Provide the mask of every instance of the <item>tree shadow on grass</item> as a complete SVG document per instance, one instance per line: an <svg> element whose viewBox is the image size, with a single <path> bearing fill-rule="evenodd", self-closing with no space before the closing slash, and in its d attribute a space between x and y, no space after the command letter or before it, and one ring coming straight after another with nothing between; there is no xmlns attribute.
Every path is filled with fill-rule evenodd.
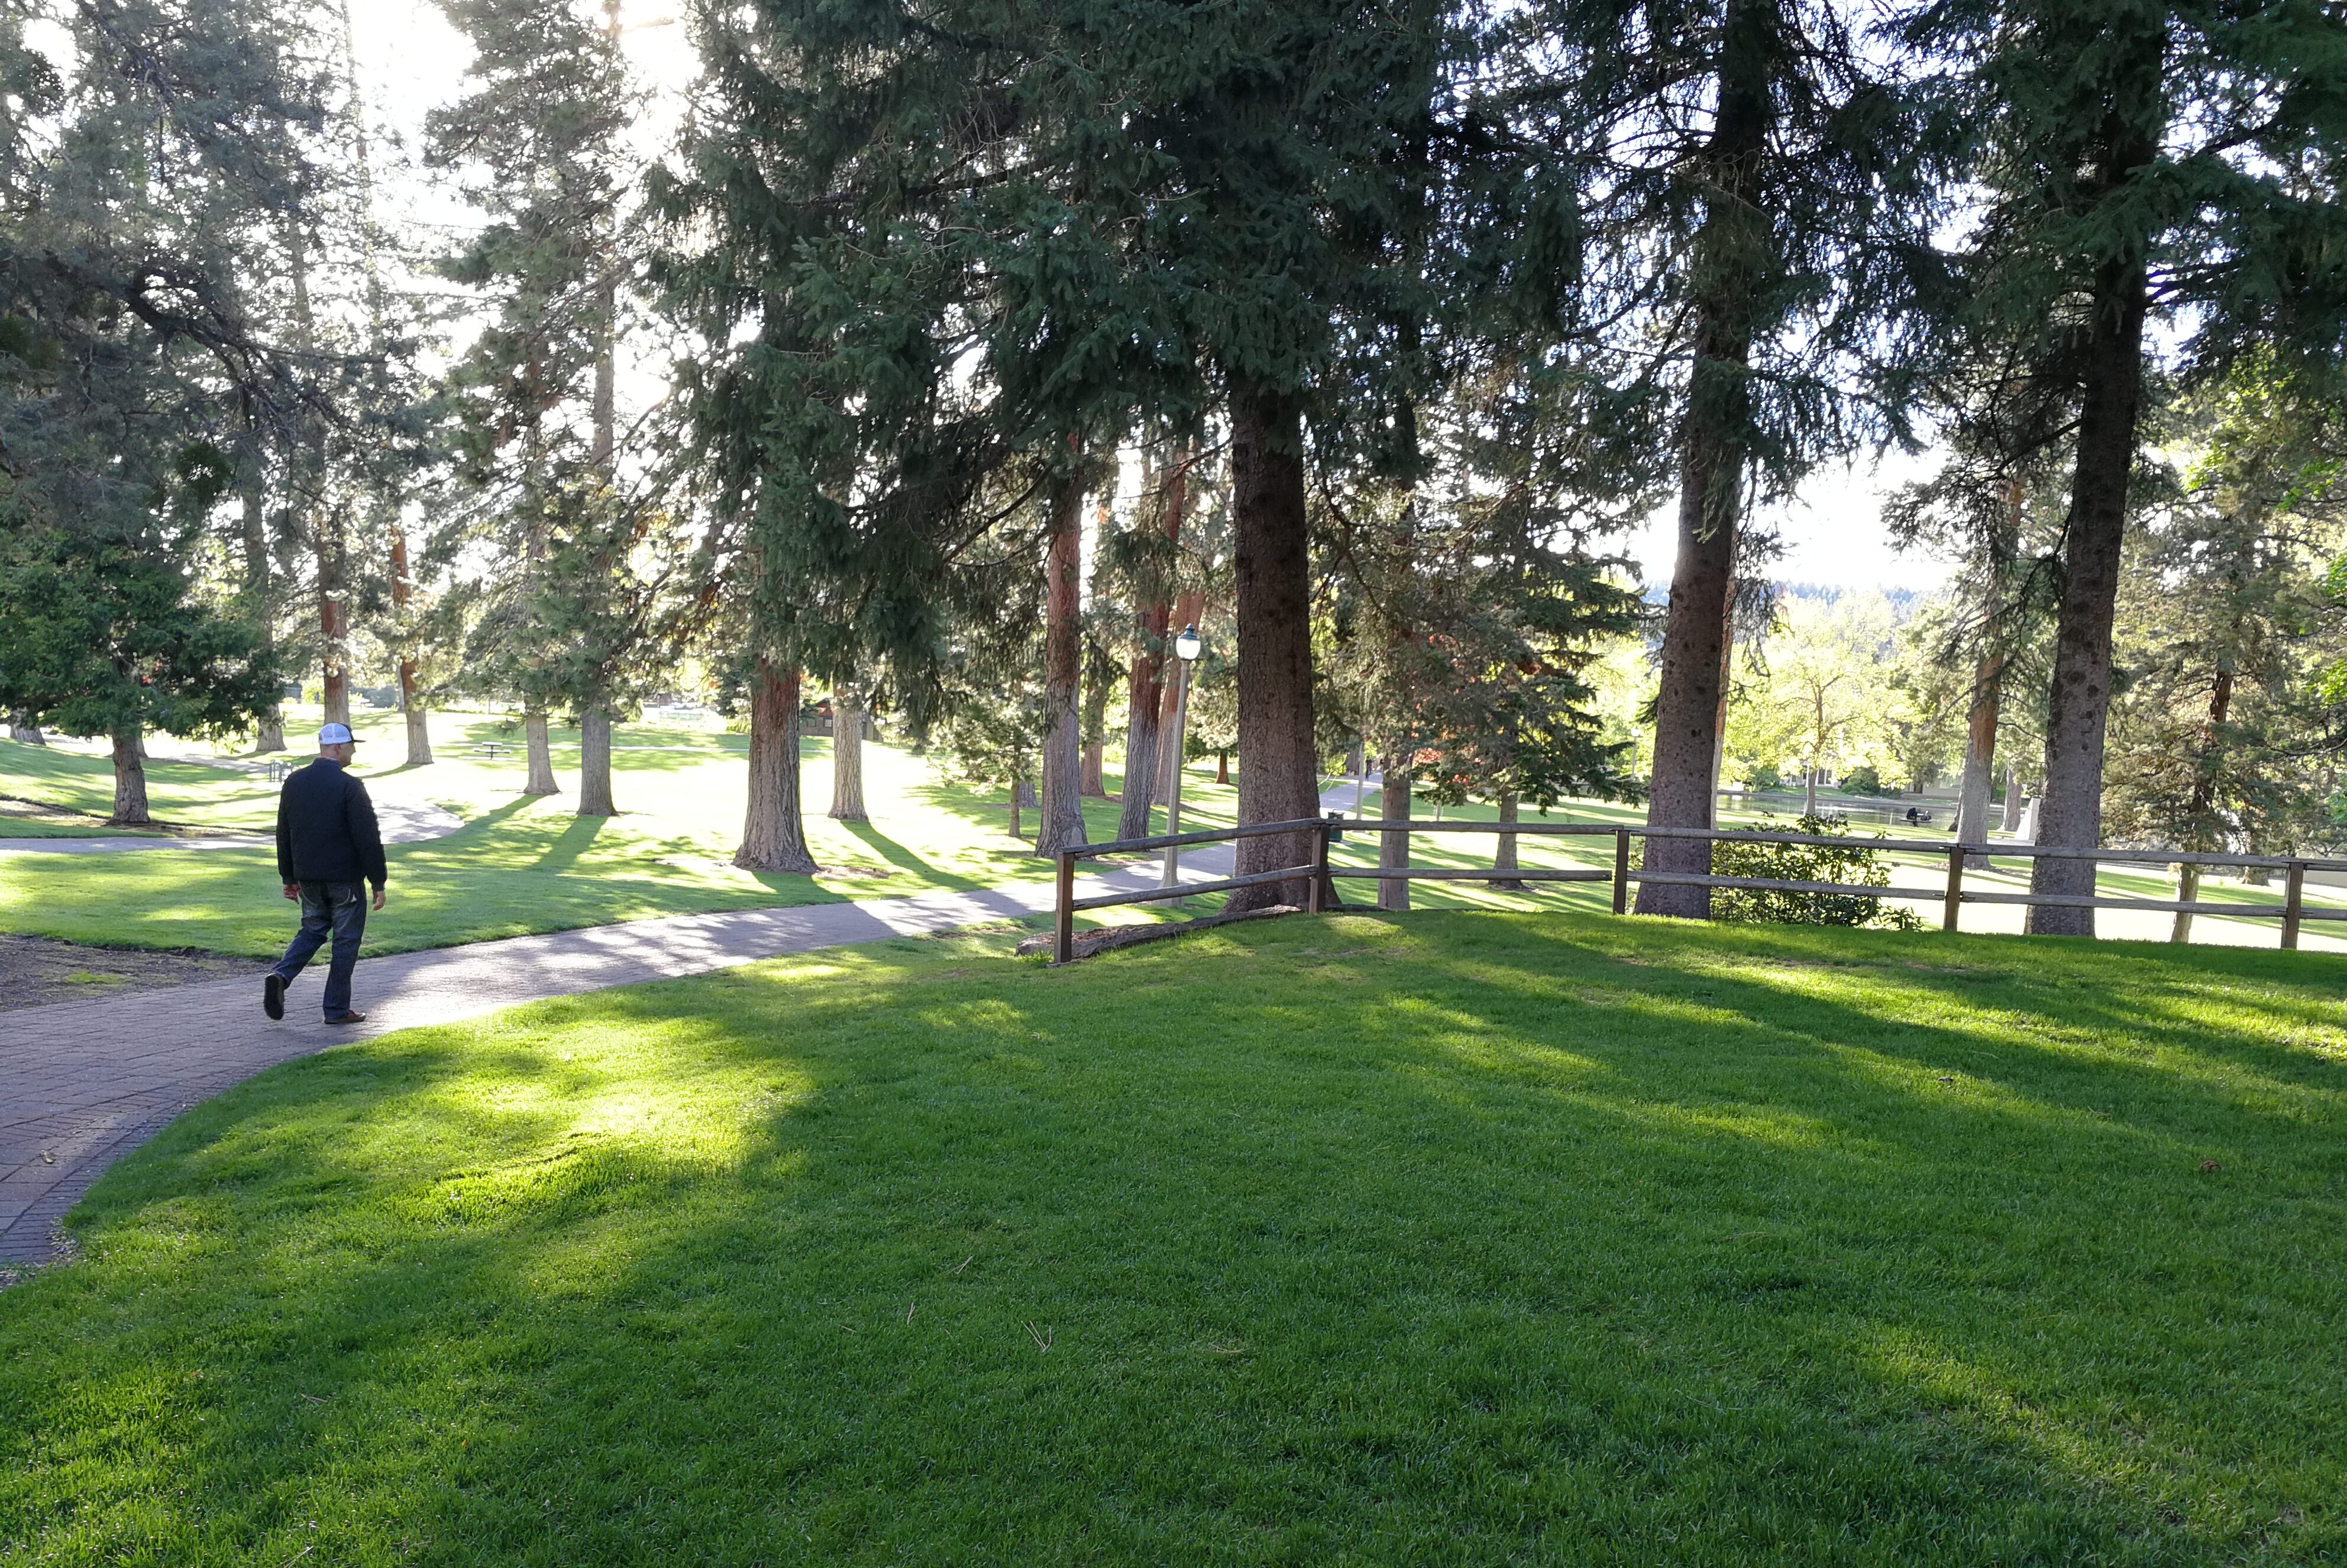
<svg viewBox="0 0 2347 1568"><path fill-rule="evenodd" d="M2315 1556L2338 1540L2322 1501L2329 1362L2273 1365L2340 1262L2336 1233L2299 1229L2286 1256L2255 1234L2256 1197L2165 1173L2174 1121L2227 1111L2214 1085L2175 1081L2146 1132L2040 1112L2065 1083L2045 1041L1948 1026L1948 995L2013 1011L1996 980L1912 975L1830 934L1737 934L1727 954L1778 971L1700 964L1663 923L1440 917L1263 925L1060 972L1005 963L980 944L881 943L772 968L522 1009L469 1027L409 1032L290 1066L193 1113L100 1187L83 1226L96 1262L33 1285L0 1340L17 1412L0 1471L84 1555L138 1536L185 1561L283 1560L328 1532L353 1549L518 1561L821 1559L1088 1560L2168 1562ZM1988 1100L1929 1071L1954 1056L2008 1092ZM2057 987L2023 1009L2049 1030L2073 1024ZM2234 1135L2320 1138L2234 1111Z"/></svg>
<svg viewBox="0 0 2347 1568"><path fill-rule="evenodd" d="M866 845L891 866L929 880L939 887L966 892L992 885L989 881L943 870L881 832L870 822L840 822L835 825Z"/></svg>

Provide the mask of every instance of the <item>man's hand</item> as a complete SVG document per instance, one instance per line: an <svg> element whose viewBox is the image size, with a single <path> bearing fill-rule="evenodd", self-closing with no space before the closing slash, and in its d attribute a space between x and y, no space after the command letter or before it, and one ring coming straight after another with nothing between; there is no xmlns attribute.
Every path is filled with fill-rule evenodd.
<svg viewBox="0 0 2347 1568"><path fill-rule="evenodd" d="M379 886L374 889L372 900L372 911L380 913L386 906L386 887Z"/></svg>
<svg viewBox="0 0 2347 1568"><path fill-rule="evenodd" d="M285 899L298 902L301 893L299 885L295 883L282 884L282 895Z"/></svg>

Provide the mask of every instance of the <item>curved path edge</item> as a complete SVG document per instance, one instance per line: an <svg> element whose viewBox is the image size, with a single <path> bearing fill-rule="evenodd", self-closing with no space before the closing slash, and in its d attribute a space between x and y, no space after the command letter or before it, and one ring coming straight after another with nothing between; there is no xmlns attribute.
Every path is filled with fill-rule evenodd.
<svg viewBox="0 0 2347 1568"><path fill-rule="evenodd" d="M518 1004L622 985L701 974L757 960L899 936L935 933L1051 909L1054 886L1038 882L881 900L678 916L368 958L357 965L354 998L369 1017L360 1026L326 1026L316 1013L324 968L315 964L288 993L288 1019L272 1023L261 1013L261 961L249 977L0 1014L0 1286L13 1265L41 1265L68 1256L62 1218L105 1169L194 1105L272 1066L355 1039L473 1018ZM1155 863L1085 878L1080 896L1156 885ZM1184 881L1227 875L1228 848L1186 858Z"/></svg>

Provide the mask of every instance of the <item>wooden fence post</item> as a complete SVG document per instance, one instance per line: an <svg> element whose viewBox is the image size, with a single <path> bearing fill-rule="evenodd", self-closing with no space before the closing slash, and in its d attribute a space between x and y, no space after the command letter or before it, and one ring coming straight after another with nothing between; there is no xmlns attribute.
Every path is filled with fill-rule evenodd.
<svg viewBox="0 0 2347 1568"><path fill-rule="evenodd" d="M1629 866L1630 830L1625 827L1616 830L1613 886L1613 913L1618 916L1627 913L1627 876Z"/></svg>
<svg viewBox="0 0 2347 1568"><path fill-rule="evenodd" d="M1056 965L1069 964L1072 958L1072 907L1075 856L1071 851L1063 850L1058 855L1054 946L1054 961Z"/></svg>
<svg viewBox="0 0 2347 1568"><path fill-rule="evenodd" d="M2294 949L2298 947L2302 907L2304 878L2306 867L2303 862L2292 860L2288 870L2284 916L2280 946L2285 949Z"/></svg>
<svg viewBox="0 0 2347 1568"><path fill-rule="evenodd" d="M1943 907L1942 929L1946 932L1956 932L1958 927L1962 879L1968 850L1961 845L1949 851L1947 878Z"/></svg>
<svg viewBox="0 0 2347 1568"><path fill-rule="evenodd" d="M1325 815L1316 827L1316 859L1307 898L1307 913L1317 915L1324 910L1324 889L1329 883L1328 872L1330 856L1330 825Z"/></svg>

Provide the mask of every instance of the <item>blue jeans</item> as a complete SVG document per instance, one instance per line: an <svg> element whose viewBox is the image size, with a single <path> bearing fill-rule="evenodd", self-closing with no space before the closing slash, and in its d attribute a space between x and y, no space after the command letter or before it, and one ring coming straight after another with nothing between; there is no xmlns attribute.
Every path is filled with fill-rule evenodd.
<svg viewBox="0 0 2347 1568"><path fill-rule="evenodd" d="M290 985L331 934L333 941L329 970L323 996L323 1014L329 1020L339 1020L350 1010L352 976L363 937L367 913L365 884L306 882L300 883L302 919L299 932L272 972Z"/></svg>

